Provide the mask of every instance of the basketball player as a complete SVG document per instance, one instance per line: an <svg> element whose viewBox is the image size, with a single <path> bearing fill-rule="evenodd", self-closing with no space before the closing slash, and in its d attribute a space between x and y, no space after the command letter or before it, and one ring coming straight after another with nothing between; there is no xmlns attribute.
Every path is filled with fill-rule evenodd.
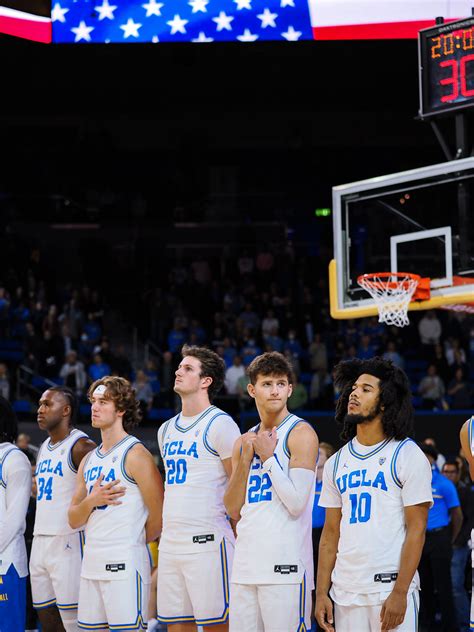
<svg viewBox="0 0 474 632"><path fill-rule="evenodd" d="M113 630L117 631L146 629L151 567L146 542L155 540L160 533L163 492L163 484L152 456L139 440L127 433L140 421L139 403L129 382L121 377L105 376L91 385L88 393L92 406L92 425L101 431L102 444L83 459L79 468L75 493L69 509L69 523L74 530L85 525L85 546L80 583L78 617L78 628L86 630Z"/></svg>
<svg viewBox="0 0 474 632"><path fill-rule="evenodd" d="M80 572L84 539L84 533L69 526L67 513L75 488L77 471L83 457L97 446L85 434L72 426L75 419L77 400L72 390L63 386L57 386L44 391L38 405L37 418L40 429L46 430L49 436L42 445L38 453L35 474L37 490L37 502L30 568L33 605L36 609L44 632L56 632L63 629L69 632L77 630L77 612Z"/></svg>
<svg viewBox="0 0 474 632"><path fill-rule="evenodd" d="M474 416L471 416L463 425L460 432L460 440L463 454L468 463L471 480L474 481ZM471 629L474 625L474 590L472 590L471 597L470 621ZM471 553L472 575L474 578L474 550ZM474 542L474 528L471 531L471 541Z"/></svg>
<svg viewBox="0 0 474 632"><path fill-rule="evenodd" d="M180 632L196 630L197 624L215 632L228 631L229 579L233 555L234 535L224 507L223 498L231 470L232 447L240 432L236 424L229 415L210 403L223 384L225 375L225 362L214 352L203 347L183 346L182 359L176 371L174 390L181 397L182 411L162 425L158 431L158 442L166 473L162 536L159 545L158 584L157 596L158 622L167 623L169 631Z"/></svg>
<svg viewBox="0 0 474 632"><path fill-rule="evenodd" d="M15 414L6 398L0 397L0 631L5 632L25 632L26 608L27 556L24 535L26 525L25 521L32 485L31 466L26 456L13 444L17 437L17 422Z"/></svg>
<svg viewBox="0 0 474 632"><path fill-rule="evenodd" d="M255 401L261 423L236 441L233 452L233 473L224 499L229 515L237 521L237 536L233 570L230 612L230 632L275 632L302 631L311 628L311 592L313 587L312 514L318 446L318 437L310 425L287 411L287 401L292 391L293 376L291 367L285 357L277 352L270 352L256 357L247 368L249 378L248 393Z"/></svg>
<svg viewBox="0 0 474 632"><path fill-rule="evenodd" d="M408 437L412 433L413 415L410 387L406 375L390 361L373 358L365 360L356 359L338 364L335 369L335 384L342 390L336 409L336 421L343 423L342 438L348 442L327 461L323 475L323 485L319 504L326 508L326 518L320 543L316 595L316 620L325 631L350 632L357 630L395 630L402 632L416 630L419 604L419 583L417 570L424 542L428 511L432 503L430 463L417 444Z"/></svg>

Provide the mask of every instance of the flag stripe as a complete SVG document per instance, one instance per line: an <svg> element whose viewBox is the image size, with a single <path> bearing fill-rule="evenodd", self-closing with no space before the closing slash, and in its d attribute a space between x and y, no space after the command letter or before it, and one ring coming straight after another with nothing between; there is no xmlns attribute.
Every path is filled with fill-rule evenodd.
<svg viewBox="0 0 474 632"><path fill-rule="evenodd" d="M329 26L321 27L319 26L313 27L313 35L315 40L357 40L380 39L416 39L418 35L418 31L435 25L435 20L418 20L420 21L402 22L394 22Z"/></svg>
<svg viewBox="0 0 474 632"><path fill-rule="evenodd" d="M50 43L52 39L52 29L51 20L43 17L17 11L11 10L3 8L0 13L0 33L1 33L44 43Z"/></svg>

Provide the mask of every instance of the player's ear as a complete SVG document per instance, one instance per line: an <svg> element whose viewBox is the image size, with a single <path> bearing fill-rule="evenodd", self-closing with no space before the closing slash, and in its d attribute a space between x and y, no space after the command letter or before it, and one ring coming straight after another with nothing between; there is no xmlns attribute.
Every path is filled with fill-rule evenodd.
<svg viewBox="0 0 474 632"><path fill-rule="evenodd" d="M255 398L255 388L253 384L251 383L250 382L247 386L247 391L250 397Z"/></svg>

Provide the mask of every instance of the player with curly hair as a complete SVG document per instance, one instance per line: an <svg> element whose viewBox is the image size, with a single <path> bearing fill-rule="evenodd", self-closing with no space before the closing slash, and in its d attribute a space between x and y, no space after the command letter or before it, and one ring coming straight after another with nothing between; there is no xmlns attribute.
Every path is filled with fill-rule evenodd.
<svg viewBox="0 0 474 632"><path fill-rule="evenodd" d="M404 372L389 361L377 358L342 362L335 367L334 380L341 392L336 409L336 421L343 425L342 437L347 443L327 461L323 475L323 484L319 505L326 508L326 516L319 551L315 617L322 628L328 632L351 632L355 630L410 631L418 629L419 583L417 569L423 547L429 507L432 503L431 470L428 460L410 436L413 429L413 414L409 382Z"/></svg>
<svg viewBox="0 0 474 632"><path fill-rule="evenodd" d="M78 628L88 630L146 629L147 609L150 587L150 565L146 542L154 541L160 533L162 516L163 483L152 456L139 440L128 433L141 421L139 403L131 385L125 378L106 376L91 385L88 393L91 404L92 426L101 430L102 444L82 460L78 473L76 490L69 509L69 523L73 529L85 525L86 543L81 573L78 615Z"/></svg>

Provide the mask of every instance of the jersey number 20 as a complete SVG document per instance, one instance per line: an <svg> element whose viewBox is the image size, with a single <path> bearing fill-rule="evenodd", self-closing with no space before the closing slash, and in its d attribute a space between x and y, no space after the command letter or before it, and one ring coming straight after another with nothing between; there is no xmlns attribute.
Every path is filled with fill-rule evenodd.
<svg viewBox="0 0 474 632"><path fill-rule="evenodd" d="M166 461L167 471L167 484L181 484L186 481L187 473L187 465L186 460L182 459L175 460L173 459L169 459Z"/></svg>

